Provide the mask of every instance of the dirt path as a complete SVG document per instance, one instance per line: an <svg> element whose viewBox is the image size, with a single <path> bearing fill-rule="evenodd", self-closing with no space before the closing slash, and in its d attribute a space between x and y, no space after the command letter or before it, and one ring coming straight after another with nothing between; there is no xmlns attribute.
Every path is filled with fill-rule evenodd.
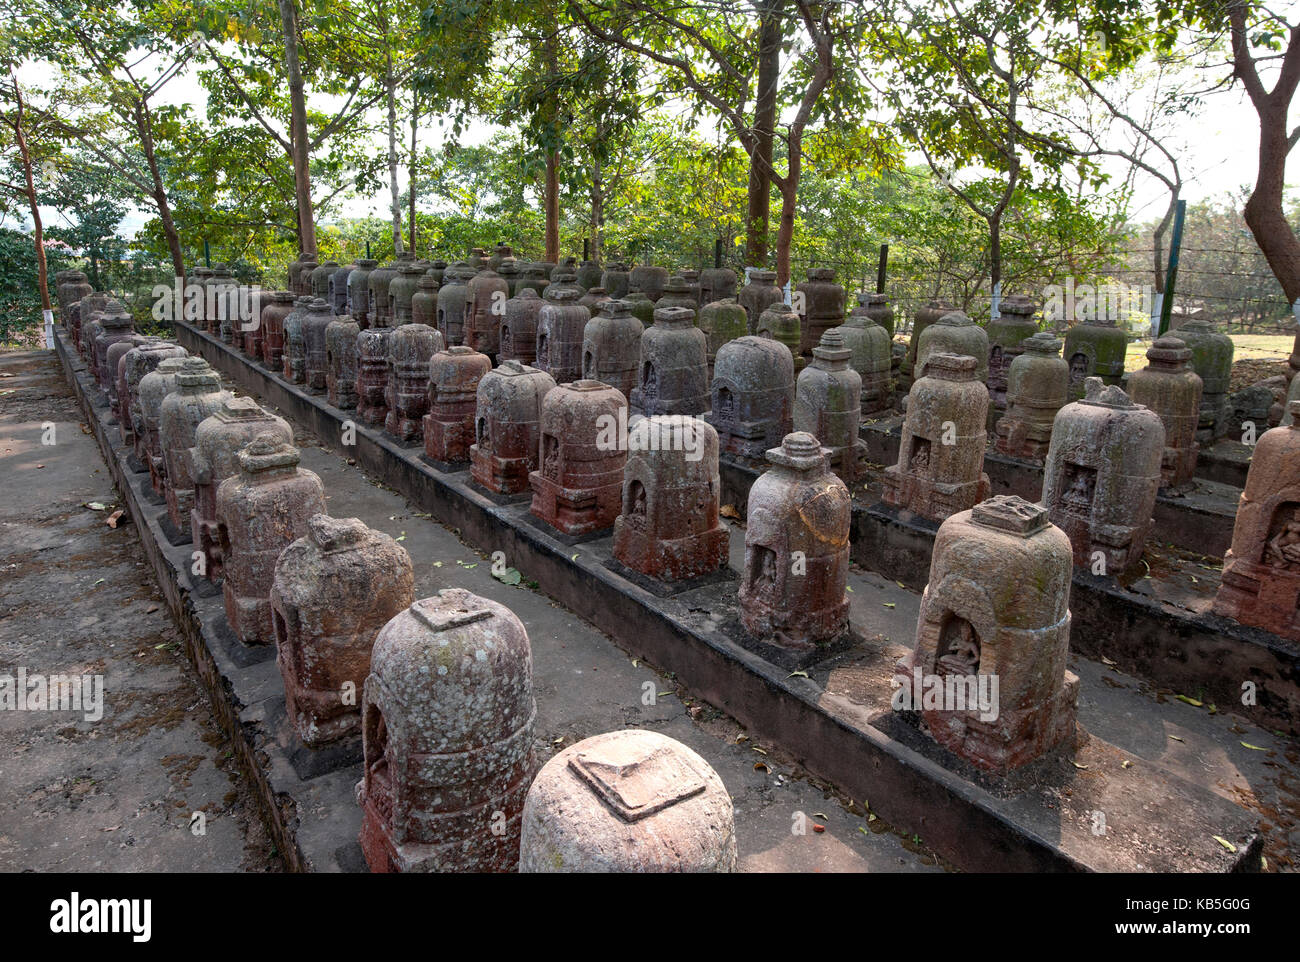
<svg viewBox="0 0 1300 962"><path fill-rule="evenodd" d="M238 775L178 641L180 637L146 567L134 525L124 516L115 529L105 522L118 505L110 479L51 351L0 354L0 785L0 871L275 871L280 865L240 788ZM14 693L22 669L30 692L36 675L72 675L93 704L96 678L102 679L102 718L87 703L78 711L5 710L5 685Z"/></svg>

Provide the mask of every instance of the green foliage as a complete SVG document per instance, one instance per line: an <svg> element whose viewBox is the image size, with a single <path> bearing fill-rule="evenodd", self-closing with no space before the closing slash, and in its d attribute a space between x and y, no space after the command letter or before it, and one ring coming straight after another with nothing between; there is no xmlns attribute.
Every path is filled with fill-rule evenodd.
<svg viewBox="0 0 1300 962"><path fill-rule="evenodd" d="M41 302L32 234L0 226L0 344L9 342L21 333L37 330L41 327ZM46 253L52 288L54 273L69 265L58 245L46 244Z"/></svg>

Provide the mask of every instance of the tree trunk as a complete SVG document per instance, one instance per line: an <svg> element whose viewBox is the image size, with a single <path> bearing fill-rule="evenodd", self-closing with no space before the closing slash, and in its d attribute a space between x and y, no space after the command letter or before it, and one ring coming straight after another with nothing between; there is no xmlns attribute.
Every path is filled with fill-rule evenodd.
<svg viewBox="0 0 1300 962"><path fill-rule="evenodd" d="M175 278L185 278L185 266L179 235L172 217L164 183L157 160L151 129L151 121L146 104L143 101L137 104L134 112L143 152L150 171L154 200L159 211L160 219L164 234L172 259Z"/></svg>
<svg viewBox="0 0 1300 962"><path fill-rule="evenodd" d="M763 266L767 260L772 161L781 50L781 25L780 0L767 0L760 9L758 88L755 105L754 135L748 175L748 200L746 224L746 265Z"/></svg>
<svg viewBox="0 0 1300 962"><path fill-rule="evenodd" d="M286 68L291 104L291 139L296 201L299 223L301 250L315 252L317 245L311 194L309 162L309 142L307 131L304 85L299 58L297 34L297 13L293 0L279 0L284 35Z"/></svg>
<svg viewBox="0 0 1300 962"><path fill-rule="evenodd" d="M559 246L558 150L551 150L547 152L545 180L545 260L554 263L559 263ZM554 77L558 70L556 38L552 32L544 41L544 62L549 75ZM548 118L553 124L557 121L558 107L554 93L551 93L547 109Z"/></svg>
<svg viewBox="0 0 1300 962"><path fill-rule="evenodd" d="M777 287L783 287L790 279L790 252L797 209L797 194L799 179L799 162L792 154L787 175L780 183L782 202L776 246L776 259Z"/></svg>
<svg viewBox="0 0 1300 962"><path fill-rule="evenodd" d="M999 213L988 218L990 237L990 278L993 291L997 291L1002 278L1001 216L1000 210Z"/></svg>
<svg viewBox="0 0 1300 962"><path fill-rule="evenodd" d="M558 264L560 257L559 224L558 152L550 151L547 156L546 166L545 205L545 260Z"/></svg>
<svg viewBox="0 0 1300 962"><path fill-rule="evenodd" d="M417 155L418 103L418 96L413 90L412 95L411 133L411 147L409 169L409 231L410 249L413 255L416 251L416 199Z"/></svg>
<svg viewBox="0 0 1300 962"><path fill-rule="evenodd" d="M34 244L38 271L38 284L40 292L43 312L48 312L52 309L48 286L47 262L43 244L43 229L33 174L31 157L23 127L24 106L21 91L15 75L12 80L16 104L16 109L13 127L17 146L20 152L24 172L26 193L33 221Z"/></svg>
<svg viewBox="0 0 1300 962"><path fill-rule="evenodd" d="M1153 233L1153 259L1154 289L1156 293L1163 294L1165 289L1165 275L1164 236L1174 216L1178 199L1178 192L1174 191L1170 204L1163 218Z"/></svg>
<svg viewBox="0 0 1300 962"><path fill-rule="evenodd" d="M604 215L604 188L603 169L598 161L593 168L592 177L590 233L591 237L590 258L594 263L600 263L602 255L602 238Z"/></svg>
<svg viewBox="0 0 1300 962"><path fill-rule="evenodd" d="M1275 277L1281 285L1289 303L1293 304L1300 296L1300 242L1285 215L1283 208L1286 160L1290 149L1286 127L1286 110L1271 107L1260 111L1261 126L1258 173L1255 186L1245 205L1244 218ZM1290 361L1291 372L1300 372L1300 332L1298 332Z"/></svg>

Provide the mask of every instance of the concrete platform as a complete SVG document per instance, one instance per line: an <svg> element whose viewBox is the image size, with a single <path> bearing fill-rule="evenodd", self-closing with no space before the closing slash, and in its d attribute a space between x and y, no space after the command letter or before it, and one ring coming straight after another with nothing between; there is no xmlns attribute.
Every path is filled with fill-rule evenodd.
<svg viewBox="0 0 1300 962"><path fill-rule="evenodd" d="M1039 790L1014 792L969 781L946 760L926 754L935 747L901 732L878 683L841 696L817 682L819 667L803 678L747 651L723 630L735 615L734 591L726 585L709 585L662 600L606 568L607 544L563 545L516 517L521 508L494 504L473 489L464 476L441 474L379 433L357 426L354 445L342 445L345 414L271 375L206 335L178 324L178 338L244 387L314 431L320 439L403 493L486 552L500 550L545 591L612 636L619 645L671 671L688 688L853 797L870 799L871 810L895 825L906 826L959 867L1010 870L1066 869L1216 871L1256 867L1258 840L1253 815L1146 758L1139 764L1121 749L1091 737L1075 759L1057 758L1045 765ZM871 642L873 625L860 625L865 642L835 657L856 659L854 669L884 677L902 648ZM1098 837L1082 810L1063 800L1083 800L1121 817L1127 831ZM1234 840L1235 853L1212 840L1214 834Z"/></svg>
<svg viewBox="0 0 1300 962"><path fill-rule="evenodd" d="M1157 497L1153 518L1160 537L1179 547L1211 557L1222 558L1230 546L1241 486L1225 483L1224 478L1236 478L1237 472L1222 467L1229 463L1240 466L1249 461L1215 456L1206 460L1215 470L1198 471L1195 487L1184 495L1174 496L1162 492ZM993 448L991 438L984 460L984 469L990 480L992 494L1017 495L1033 502L1040 502L1042 494L1043 470L1041 465L1003 455ZM867 461L886 466L897 463L901 434L902 416L863 423L859 432L867 446ZM1245 449L1237 443L1234 449Z"/></svg>
<svg viewBox="0 0 1300 962"><path fill-rule="evenodd" d="M1271 729L1300 735L1300 645L1270 633L1215 614L1209 609L1218 582L1215 571L1202 571L1195 592L1156 584L1125 584L1076 569L1071 590L1071 650L1104 660L1177 692L1200 692L1202 699L1225 705ZM852 554L855 562L919 591L928 583L931 552L938 524L879 502L869 506L853 505ZM1250 704L1242 703L1242 685L1251 681L1257 698Z"/></svg>

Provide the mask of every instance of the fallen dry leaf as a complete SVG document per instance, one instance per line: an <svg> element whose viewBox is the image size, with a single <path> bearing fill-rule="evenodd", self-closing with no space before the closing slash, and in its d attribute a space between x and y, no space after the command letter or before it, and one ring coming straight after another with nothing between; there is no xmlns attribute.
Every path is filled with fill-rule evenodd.
<svg viewBox="0 0 1300 962"><path fill-rule="evenodd" d="M106 519L106 523L111 529L116 529L118 521L124 513L123 509L119 509L110 514Z"/></svg>

